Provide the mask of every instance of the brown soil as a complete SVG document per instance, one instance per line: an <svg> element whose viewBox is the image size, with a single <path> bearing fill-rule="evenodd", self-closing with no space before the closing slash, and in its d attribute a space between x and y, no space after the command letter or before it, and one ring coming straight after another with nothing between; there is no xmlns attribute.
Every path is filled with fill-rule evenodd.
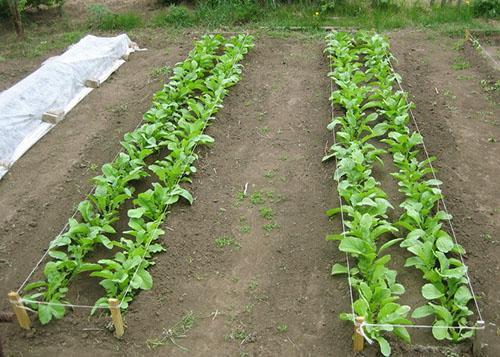
<svg viewBox="0 0 500 357"><path fill-rule="evenodd" d="M350 354L352 325L339 321L338 313L350 310L346 278L328 276L331 263L345 261L335 244L323 241L326 233L340 230L340 221L328 222L323 212L339 203L331 176L333 165L320 163L326 145L332 139L325 127L329 120L327 62L322 54L323 42L299 38L280 39L260 36L245 62L244 77L232 90L208 132L216 141L212 149L203 151L191 190L196 199L192 206L176 205L167 220L165 239L168 251L157 256L153 274L155 287L138 295L125 316L128 327L124 340L116 340L105 328L107 317L87 318L87 311L69 312L65 319L27 333L1 325L7 355L103 355L233 356L242 355L277 356L338 356ZM475 79L457 80L458 72L450 69L455 55L449 38L429 41L424 33L405 31L391 34L392 49L399 61L396 70L403 76L405 88L415 97L417 119L430 152L438 156L439 178L444 181L448 207L453 216L458 238L468 251L467 260L488 328L474 343L487 357L500 354L495 325L499 320L495 307L500 297L494 282L498 272L498 237L492 236L499 226L498 184L500 144L487 142L490 137L499 139L498 110L480 88L481 71L475 67L459 72ZM0 294L5 294L22 281L89 188L88 178L94 175L92 164L100 165L114 157L123 133L133 129L150 103L152 93L160 87L160 81L149 82L151 69L180 60L190 47L188 38L148 45L150 51L136 54L108 82L88 96L70 115L21 158L0 184L0 263L5 272L0 278ZM472 355L472 344L435 344L428 330L417 332L414 345L395 344L395 355L428 356L453 351L462 355ZM192 310L195 322L184 338L149 349L147 343L157 339ZM399 267L401 279L409 289L408 301L418 301L420 276ZM220 249L214 241L223 236L234 238L235 244ZM275 215L270 221L260 216L259 208L271 207ZM253 204L250 197L260 190L266 203ZM386 177L383 182L393 197L397 187ZM272 221L279 225L268 233L262 226ZM238 196L248 182L247 198L239 201ZM375 348L368 348L365 355L375 355ZM176 49L182 41L186 46L177 53ZM403 260L395 257L395 266Z"/></svg>

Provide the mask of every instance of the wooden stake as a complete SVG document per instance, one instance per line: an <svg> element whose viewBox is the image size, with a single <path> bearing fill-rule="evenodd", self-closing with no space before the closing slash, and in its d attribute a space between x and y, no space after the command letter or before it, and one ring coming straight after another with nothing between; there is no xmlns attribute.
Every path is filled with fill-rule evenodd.
<svg viewBox="0 0 500 357"><path fill-rule="evenodd" d="M10 292L8 295L9 300L16 316L18 322L21 328L28 330L30 330L31 325L31 321L27 313L27 311L24 307L21 299L18 293L14 292Z"/></svg>
<svg viewBox="0 0 500 357"><path fill-rule="evenodd" d="M115 329L115 335L119 338L123 336L124 332L124 325L119 306L119 302L117 299L111 298L112 299L108 299L109 308L111 313L113 322Z"/></svg>
<svg viewBox="0 0 500 357"><path fill-rule="evenodd" d="M360 333L361 325L364 321L364 317L358 317L354 318L356 322L354 326L353 347L355 352L359 352L363 351L364 347L364 338L362 334Z"/></svg>
<svg viewBox="0 0 500 357"><path fill-rule="evenodd" d="M465 29L465 40L468 41L470 40L470 35L471 37L470 31L469 29Z"/></svg>

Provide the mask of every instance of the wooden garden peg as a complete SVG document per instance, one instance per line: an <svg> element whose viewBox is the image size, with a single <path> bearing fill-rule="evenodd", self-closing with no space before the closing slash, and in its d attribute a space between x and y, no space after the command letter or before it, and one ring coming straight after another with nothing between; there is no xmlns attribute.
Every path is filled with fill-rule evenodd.
<svg viewBox="0 0 500 357"><path fill-rule="evenodd" d="M19 324L22 329L30 330L31 325L31 321L24 306L20 297L18 293L14 292L8 293L8 297Z"/></svg>
<svg viewBox="0 0 500 357"><path fill-rule="evenodd" d="M111 299L108 299L109 308L111 313L113 324L115 328L115 335L119 338L123 336L124 332L124 326L118 300L113 298L109 298Z"/></svg>
<svg viewBox="0 0 500 357"><path fill-rule="evenodd" d="M355 318L354 330L353 343L354 352L359 352L363 351L364 347L364 338L362 330L362 325L364 321L364 317L359 316Z"/></svg>
<svg viewBox="0 0 500 357"><path fill-rule="evenodd" d="M467 27L465 30L465 40L468 41L469 41L471 36L470 31Z"/></svg>

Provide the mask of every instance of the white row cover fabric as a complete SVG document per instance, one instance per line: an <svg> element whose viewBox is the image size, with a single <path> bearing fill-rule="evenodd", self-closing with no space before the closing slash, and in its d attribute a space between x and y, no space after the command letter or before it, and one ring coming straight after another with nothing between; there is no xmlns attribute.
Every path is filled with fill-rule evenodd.
<svg viewBox="0 0 500 357"><path fill-rule="evenodd" d="M101 83L106 79L120 66L125 62L122 58L137 50L137 45L131 41L125 33L119 36L108 38L88 35L72 46L62 55L50 58L44 62L40 68L10 88L0 93L0 179L6 174L10 166L53 127L57 124L42 121L42 115L47 112L59 112L65 114L94 89L85 86L85 81L89 80Z"/></svg>

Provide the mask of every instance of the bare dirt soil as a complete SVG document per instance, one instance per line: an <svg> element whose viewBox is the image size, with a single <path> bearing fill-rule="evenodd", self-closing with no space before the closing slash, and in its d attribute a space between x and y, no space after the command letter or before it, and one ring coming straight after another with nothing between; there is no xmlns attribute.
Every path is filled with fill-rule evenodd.
<svg viewBox="0 0 500 357"><path fill-rule="evenodd" d="M323 211L339 204L332 178L333 164L320 164L326 145L333 140L325 128L330 119L328 68L321 41L299 37L275 38L261 35L246 59L243 78L224 101L224 106L207 132L217 140L214 145L200 154L199 169L190 188L196 199L192 206L175 205L165 225L167 252L158 255L152 272L155 288L139 294L124 317L128 326L124 340L116 340L106 328L107 316L88 317L87 311L71 311L64 319L27 333L3 325L0 330L8 356L92 355L107 356L185 356L350 356L352 325L339 321L338 314L350 310L346 278L328 276L331 263L345 261L334 243L324 241L325 234L342 229L338 220L328 221ZM444 189L458 238L468 251L467 263L488 327L475 341L456 346L435 343L428 331L417 331L414 345L394 344L395 355L438 356L445 354L472 355L473 349L485 356L500 355L497 331L499 294L495 281L499 267L499 228L500 203L498 189L500 146L489 138L500 141L499 108L479 85L484 74L477 65L462 71L452 70L453 57L466 54L454 51L451 39L414 31L390 33L392 49L399 61L396 68L417 106L415 113L430 153L438 156L439 178L445 182ZM149 42L150 51L134 55L110 80L83 100L64 120L18 161L0 185L0 294L4 296L23 280L89 188L88 178L96 174L95 168L115 157L121 136L136 126L162 81L150 78L152 69L181 60L191 46L188 36L157 44ZM419 301L420 275L402 268L402 258L393 257L403 282L409 289L408 301ZM183 337L168 339L168 330L175 330L182 318L189 327ZM396 187L387 176L382 183L395 198ZM76 302L85 301L86 290L77 288ZM216 244L224 239L233 243L222 248ZM365 355L376 355L374 348L368 348ZM98 289L91 289L90 295L99 295ZM9 308L5 300L0 307Z"/></svg>

